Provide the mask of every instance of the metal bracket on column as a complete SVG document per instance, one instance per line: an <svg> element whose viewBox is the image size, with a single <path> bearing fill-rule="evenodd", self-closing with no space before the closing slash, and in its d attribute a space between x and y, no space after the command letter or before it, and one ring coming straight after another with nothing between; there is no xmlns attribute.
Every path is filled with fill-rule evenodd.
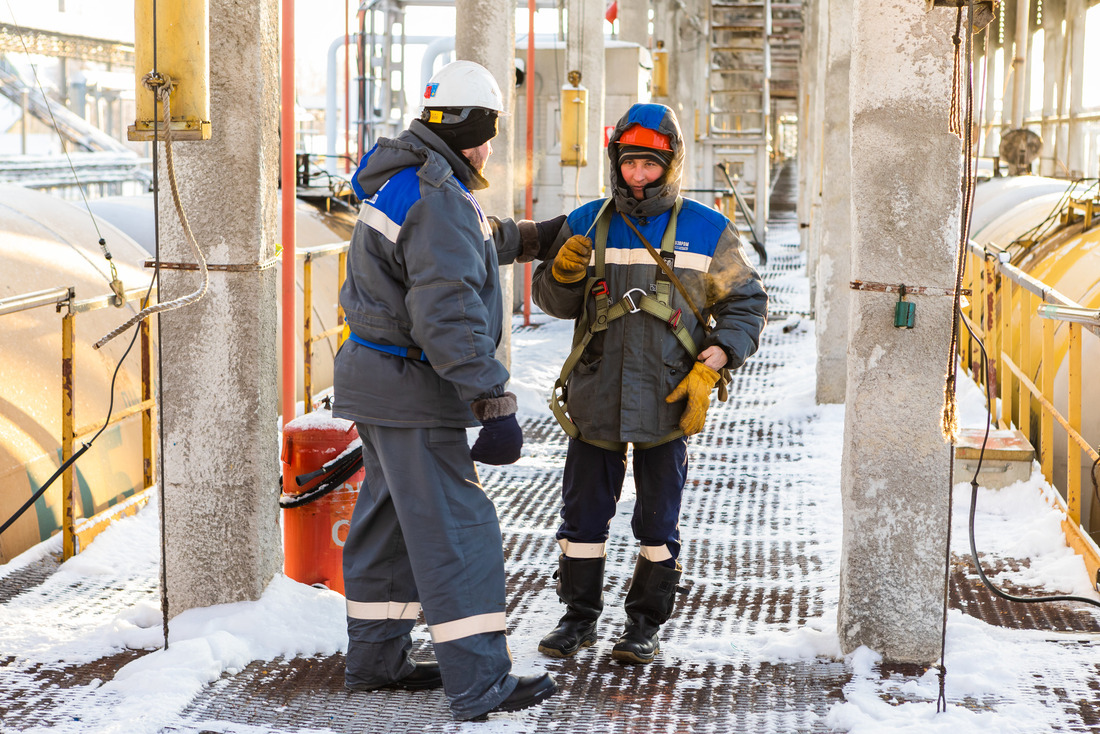
<svg viewBox="0 0 1100 734"><path fill-rule="evenodd" d="M976 33L984 29L996 16L1000 0L974 0L974 15L972 23L972 32ZM928 11L935 7L949 7L953 8L966 7L970 4L970 0L926 0Z"/></svg>

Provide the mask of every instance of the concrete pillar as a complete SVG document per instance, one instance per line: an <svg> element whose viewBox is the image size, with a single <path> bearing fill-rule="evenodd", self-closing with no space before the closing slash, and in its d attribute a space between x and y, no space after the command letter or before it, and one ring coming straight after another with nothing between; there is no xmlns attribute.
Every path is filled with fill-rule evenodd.
<svg viewBox="0 0 1100 734"><path fill-rule="evenodd" d="M824 87L823 184L821 190L820 244L818 248L814 313L816 322L817 378L816 401L820 403L844 403L847 365L848 318L851 274L850 251L851 167L849 77L852 38L850 22L853 0L828 0L828 37Z"/></svg>
<svg viewBox="0 0 1100 734"><path fill-rule="evenodd" d="M810 243L810 225L815 162L814 145L817 140L813 111L817 96L815 88L816 28L820 0L805 0L803 15L805 24L802 32L799 71L798 124L798 168L799 174L797 208L799 225L800 247L803 251L808 251ZM813 278L811 278L811 305L813 302ZM810 274L815 271L807 269Z"/></svg>
<svg viewBox="0 0 1100 734"><path fill-rule="evenodd" d="M714 184L714 172L701 170L704 160L699 146L695 141L696 114L706 115L708 97L706 15L707 6L700 0L686 0L681 3L665 3L669 11L665 34L661 34L669 51L669 97L653 100L667 105L675 111L684 136L686 158L682 184L683 188L711 188Z"/></svg>
<svg viewBox="0 0 1100 734"><path fill-rule="evenodd" d="M618 21L619 25L618 40L626 42L635 43L645 48L650 48L649 37L649 8L650 4L648 0L618 0Z"/></svg>
<svg viewBox="0 0 1100 734"><path fill-rule="evenodd" d="M1000 19L996 17L975 40L976 45L981 38L980 48L984 49L984 59L986 74L983 135L984 139L982 154L987 157L993 157L998 155L1000 131L996 124L997 115L995 102L1003 86L1003 68L996 68L996 53L999 46L997 39ZM976 95L981 92L976 90Z"/></svg>
<svg viewBox="0 0 1100 734"><path fill-rule="evenodd" d="M1029 0L1016 0L1015 31L1013 49L1014 55L1012 60L1013 76L1011 108L1011 125L1013 130L1023 127L1023 121L1027 111L1025 107L1026 93L1029 82L1029 76L1027 72L1027 53L1030 42L1029 24L1030 12Z"/></svg>
<svg viewBox="0 0 1100 734"><path fill-rule="evenodd" d="M953 299L939 294L910 296L916 304L915 329L893 327L896 293L853 290L850 310L846 417L842 469L843 535L837 631L845 653L865 644L889 661L928 664L939 658L947 533L950 448L940 433L942 403ZM961 210L962 142L948 131L955 9L933 8L908 0L854 0L850 78L852 171L852 277L864 282L952 289Z"/></svg>
<svg viewBox="0 0 1100 734"><path fill-rule="evenodd" d="M563 166L562 211L570 211L584 203L601 197L606 183L606 156L603 143L604 107L604 4L579 0L565 0L568 19L565 74L575 70L581 73L580 85L588 90L587 166ZM567 84L563 74L562 83Z"/></svg>
<svg viewBox="0 0 1100 734"><path fill-rule="evenodd" d="M1071 72L1068 113L1070 118L1068 126L1067 157L1068 177L1073 178L1083 176L1087 169L1084 157L1085 133L1085 126L1075 118L1083 113L1084 70L1085 66L1085 24L1088 7L1086 0L1068 0L1066 10L1069 51L1068 61Z"/></svg>
<svg viewBox="0 0 1100 734"><path fill-rule="evenodd" d="M1065 15L1066 5L1065 0L1044 0L1042 9L1043 13L1044 45L1042 50L1044 82L1042 110L1043 122L1040 133L1043 140L1043 148L1037 172L1045 176L1057 176L1062 171L1055 157L1056 151L1055 141L1057 126L1051 119L1057 115L1059 96L1064 94L1062 68L1062 51L1065 47L1061 27Z"/></svg>
<svg viewBox="0 0 1100 734"><path fill-rule="evenodd" d="M509 114L498 118L498 133L492 142L493 152L487 163L484 174L491 186L474 194L487 214L503 218L513 217L515 213L514 159L515 45L515 3L504 0L456 0L456 29L455 44L456 58L474 61L488 69L496 78L504 98L504 105ZM515 296L511 265L500 268L503 302L509 314ZM510 365L510 320L507 314L497 356L506 365Z"/></svg>
<svg viewBox="0 0 1100 734"><path fill-rule="evenodd" d="M279 150L278 3L274 0L241 3L234 0L211 0L209 10L210 91L211 140L173 144L174 167L186 216L209 265L232 265L239 270L210 270L208 293L200 301L160 315L160 343L162 348L166 578L169 613L173 616L189 608L257 599L282 564L277 498L279 481L277 415L276 267L259 268L274 257ZM171 198L163 143L160 152L160 254L163 262L195 264L196 258L184 235ZM160 296L162 303L195 291L200 278L196 270L160 270Z"/></svg>
<svg viewBox="0 0 1100 734"><path fill-rule="evenodd" d="M823 230L821 221L825 146L824 137L825 103L825 85L827 62L829 16L828 11L830 0L818 0L811 11L812 21L810 27L811 39L809 49L812 67L808 115L811 166L807 199L808 228L807 235L807 272L812 275L817 273ZM810 278L811 303L816 304L817 278Z"/></svg>

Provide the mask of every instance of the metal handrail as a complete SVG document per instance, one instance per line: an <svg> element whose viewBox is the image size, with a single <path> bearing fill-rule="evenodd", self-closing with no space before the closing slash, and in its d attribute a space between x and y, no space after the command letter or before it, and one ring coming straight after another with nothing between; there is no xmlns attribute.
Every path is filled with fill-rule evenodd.
<svg viewBox="0 0 1100 734"><path fill-rule="evenodd" d="M1100 461L1100 456L1082 436L1082 329L1100 337L1100 310L1084 307L1008 262L1007 252L994 245L983 246L971 241L968 248L973 267L966 268L974 299L965 307L964 320L981 326L980 336L986 347L988 362L984 375L978 368L976 351L967 332L960 334L960 358L975 380L1000 398L1000 411L994 418L1000 428L1018 427L1036 447L1042 473L1053 486L1054 446L1053 436L1055 421L1067 433L1065 507L1068 518L1062 525L1069 544L1082 555L1093 579L1100 568L1100 550L1081 526L1081 453ZM1055 408L1054 377L1060 362L1055 351L1055 332L1060 325L1066 329L1065 346L1067 359L1067 416ZM1036 350L1032 344L1033 319L1040 319L1041 341ZM1012 315L1019 308L1019 323L1012 323Z"/></svg>
<svg viewBox="0 0 1100 734"><path fill-rule="evenodd" d="M350 242L346 241L304 248L296 251L294 259L303 261L303 371L304 389L303 394L304 412L312 412L312 361L314 344L331 336L338 335L337 347L343 344L344 338L344 312L337 299L337 325L318 334L313 334L312 321L313 299L312 276L312 264L314 260L334 255L338 255L337 292L341 289L346 276L346 260Z"/></svg>
<svg viewBox="0 0 1100 734"><path fill-rule="evenodd" d="M52 305L61 315L62 360L61 365L62 415L61 438L61 464L65 463L73 455L75 441L105 426L99 422L76 429L75 424L75 383L73 378L75 339L75 315L117 306L119 297L113 293L76 301L75 286L48 289L0 299L0 316ZM153 425L152 414L156 407L152 395L151 363L152 359L148 320L139 325L142 351L141 388L143 401L112 416L106 425L113 425L140 412L142 416L143 478L144 490L153 485ZM79 531L74 515L74 467L70 466L62 475L62 534L63 558L67 559L79 552L81 539L86 543L105 527L105 523L83 523ZM123 303L155 296L157 289L139 288L123 292Z"/></svg>

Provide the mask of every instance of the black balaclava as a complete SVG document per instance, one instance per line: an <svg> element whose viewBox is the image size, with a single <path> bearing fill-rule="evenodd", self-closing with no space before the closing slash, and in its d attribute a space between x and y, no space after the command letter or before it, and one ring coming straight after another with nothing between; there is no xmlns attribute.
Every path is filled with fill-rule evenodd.
<svg viewBox="0 0 1100 734"><path fill-rule="evenodd" d="M425 109L421 116L421 122L444 141L453 151L461 156L461 151L478 147L497 135L497 112L476 106L469 108L441 108Z"/></svg>

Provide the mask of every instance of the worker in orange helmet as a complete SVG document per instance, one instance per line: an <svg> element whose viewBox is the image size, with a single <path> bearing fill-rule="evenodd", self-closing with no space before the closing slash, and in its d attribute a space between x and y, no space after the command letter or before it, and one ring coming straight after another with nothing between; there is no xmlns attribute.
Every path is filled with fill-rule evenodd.
<svg viewBox="0 0 1100 734"><path fill-rule="evenodd" d="M571 213L533 276L533 299L548 315L575 320L574 347L564 365L550 405L570 438L564 470L556 593L568 609L555 628L540 641L539 650L550 657L569 657L597 641L597 621L602 611L606 542L624 482L628 446L632 446L636 493L632 530L641 547L625 602L626 627L612 648L612 657L621 663L646 664L659 652L659 627L670 618L681 573L678 519L687 473L687 437L703 430L711 393L717 385L722 396L725 371L738 368L756 351L766 319L767 296L731 222L719 212L680 195L685 145L673 111L660 104L635 104L618 122L608 144L611 197L586 204Z"/></svg>

